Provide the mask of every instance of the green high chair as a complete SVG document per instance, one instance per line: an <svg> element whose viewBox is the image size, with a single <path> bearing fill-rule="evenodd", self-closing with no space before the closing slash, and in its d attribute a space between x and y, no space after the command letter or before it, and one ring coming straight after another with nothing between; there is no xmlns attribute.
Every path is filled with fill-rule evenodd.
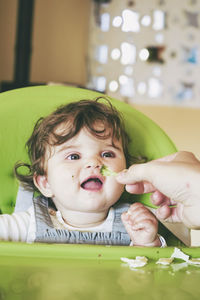
<svg viewBox="0 0 200 300"><path fill-rule="evenodd" d="M55 86L38 86L18 89L0 94L0 139L1 143L0 154L1 161L0 178L1 185L0 194L0 208L2 213L13 213L18 188L18 184L13 175L13 167L16 162L20 160L24 161L28 160L25 148L25 143L31 134L34 124L39 117L47 115L59 106L66 103L83 99L94 99L103 95L93 91L71 87ZM143 156L150 160L158 158L175 152L176 148L173 143L160 127L147 117L129 105L118 100L109 98L113 105L123 114L125 121L126 129L131 138L130 151L134 156ZM149 200L149 196L141 196L138 198L132 197L136 199L152 205Z"/></svg>
<svg viewBox="0 0 200 300"><path fill-rule="evenodd" d="M79 245L33 244L17 243L9 242L0 242L0 298L5 299L114 299L133 299L133 296L148 299L154 289L154 299L169 297L173 299L189 299L182 296L188 293L193 293L194 299L198 299L199 292L193 287L198 286L198 274L193 275L191 283L184 286L185 290L177 292L177 284L172 280L176 278L180 284L185 281L185 274L170 276L168 272L154 263L157 259L164 256L169 257L173 251L173 247L161 248L152 248ZM94 99L99 96L106 97L98 92L85 89L61 86L39 86L19 89L6 92L0 94L0 212L9 214L14 211L19 185L13 174L13 166L18 160L28 161L25 144L31 133L34 125L38 118L47 115L59 106L66 103L83 99ZM147 117L129 105L116 99L107 96L111 102L124 116L126 129L131 138L130 151L134 156L144 156L151 160L173 153L177 151L175 145L160 127ZM123 256L132 258L144 255L148 257L149 261L148 265L134 273L119 260ZM141 201L146 205L152 207L149 195L127 195L130 202ZM200 255L198 249L192 249L185 247L184 252L194 257ZM167 230L166 241L171 233ZM176 298L170 296L176 291ZM170 288L166 288L166 282Z"/></svg>

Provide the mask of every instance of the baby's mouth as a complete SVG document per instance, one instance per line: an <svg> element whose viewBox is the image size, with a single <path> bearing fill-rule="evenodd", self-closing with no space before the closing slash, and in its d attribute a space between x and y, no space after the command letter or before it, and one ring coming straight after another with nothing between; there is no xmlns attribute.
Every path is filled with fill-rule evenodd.
<svg viewBox="0 0 200 300"><path fill-rule="evenodd" d="M103 184L103 183L100 178L96 177L91 177L81 183L81 188L82 188L89 191L98 191L102 188Z"/></svg>

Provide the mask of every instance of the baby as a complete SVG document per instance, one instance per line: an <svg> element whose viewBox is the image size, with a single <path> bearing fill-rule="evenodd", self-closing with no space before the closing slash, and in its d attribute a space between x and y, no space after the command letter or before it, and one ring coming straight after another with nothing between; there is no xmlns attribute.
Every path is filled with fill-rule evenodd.
<svg viewBox="0 0 200 300"><path fill-rule="evenodd" d="M100 101L101 97L94 100L81 100L61 107L47 117L39 119L27 144L30 161L30 164L18 163L15 167L16 175L23 185L36 191L39 196L33 195L33 205L27 211L15 213L11 215L0 215L0 239L31 242L99 244L145 246L164 246L163 238L157 234L158 222L152 213L140 203L130 204L117 204L124 190L124 186L118 183L114 176L103 176L100 171L103 165L116 172L121 171L129 166L131 157L128 151L129 140L120 115L109 101L105 102ZM19 172L21 166L28 168L29 173L24 175Z"/></svg>

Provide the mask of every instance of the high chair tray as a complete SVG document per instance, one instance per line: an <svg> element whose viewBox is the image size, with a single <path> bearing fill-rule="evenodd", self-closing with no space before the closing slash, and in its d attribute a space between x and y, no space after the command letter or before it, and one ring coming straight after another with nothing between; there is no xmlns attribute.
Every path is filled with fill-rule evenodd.
<svg viewBox="0 0 200 300"><path fill-rule="evenodd" d="M188 299L200 299L200 291L199 287L200 277L200 266L189 265L182 260L175 260L170 266L165 266L156 264L158 259L164 257L170 257L175 249L170 247L164 248L151 248L104 246L49 244L29 244L5 242L0 242L0 299L32 299L36 300L45 299L69 299L73 300L78 299L146 299L171 299L181 300ZM134 258L137 256L146 256L148 260L147 266L132 269L125 263L121 261L121 257ZM200 257L200 248L182 248L181 250L192 258Z"/></svg>

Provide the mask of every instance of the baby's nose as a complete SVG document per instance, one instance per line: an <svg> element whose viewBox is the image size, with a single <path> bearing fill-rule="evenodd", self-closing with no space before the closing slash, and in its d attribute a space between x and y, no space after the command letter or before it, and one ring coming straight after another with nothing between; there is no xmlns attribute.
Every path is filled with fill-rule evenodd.
<svg viewBox="0 0 200 300"><path fill-rule="evenodd" d="M99 159L95 158L91 158L90 160L89 158L85 165L85 168L101 168L102 164Z"/></svg>

